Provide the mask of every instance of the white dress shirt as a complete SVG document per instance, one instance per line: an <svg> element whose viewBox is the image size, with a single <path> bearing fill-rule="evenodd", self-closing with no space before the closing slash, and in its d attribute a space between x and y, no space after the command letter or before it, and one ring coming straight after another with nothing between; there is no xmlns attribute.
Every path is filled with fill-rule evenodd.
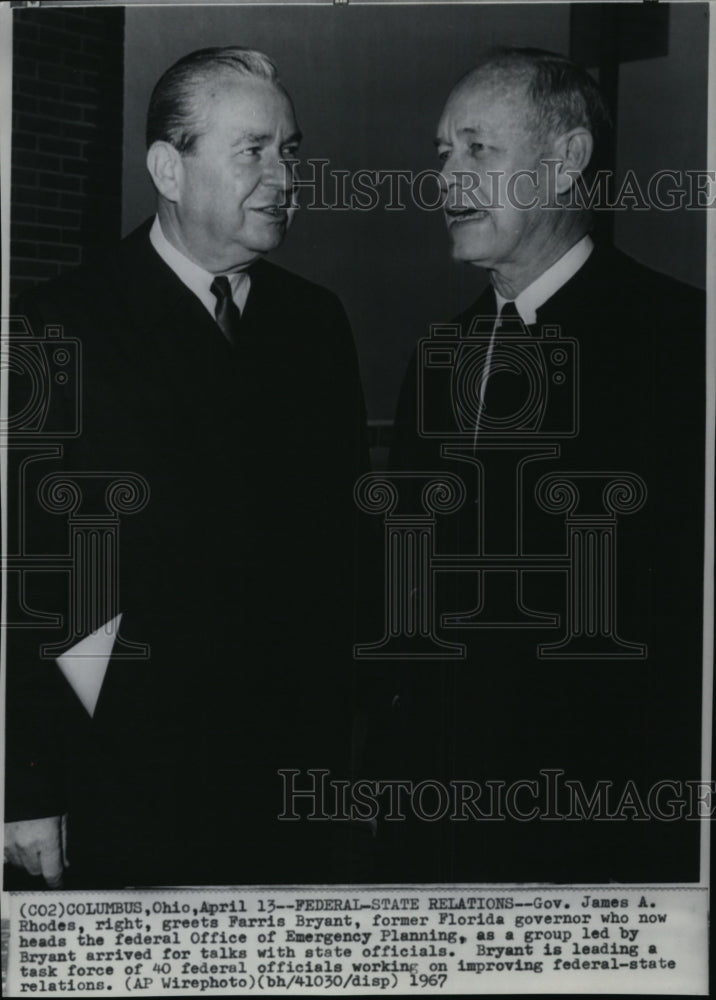
<svg viewBox="0 0 716 1000"><path fill-rule="evenodd" d="M532 325L536 322L536 311L577 273L592 253L594 246L592 238L587 234L529 285L513 300L518 313L525 324ZM502 297L495 288L495 295L499 313L508 300Z"/></svg>
<svg viewBox="0 0 716 1000"><path fill-rule="evenodd" d="M480 400L484 403L486 389L489 376L500 313L507 302L513 301L520 318L528 326L536 323L536 314L538 309L574 276L584 264L594 249L593 239L587 234L540 275L513 300L506 299L494 288L498 315L495 319L478 390ZM480 408L475 425L472 449L476 448L480 425Z"/></svg>
<svg viewBox="0 0 716 1000"><path fill-rule="evenodd" d="M179 278L199 299L214 319L216 299L210 289L213 279L219 275L207 271L188 258L168 241L156 215L149 236L152 246L162 259L174 272ZM228 278L232 289L232 298L242 313L250 290L250 276L244 270L234 272L224 272Z"/></svg>

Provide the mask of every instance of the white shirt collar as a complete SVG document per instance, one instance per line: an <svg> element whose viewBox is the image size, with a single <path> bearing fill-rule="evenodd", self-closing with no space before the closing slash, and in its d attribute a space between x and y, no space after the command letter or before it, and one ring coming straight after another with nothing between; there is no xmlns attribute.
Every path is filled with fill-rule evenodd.
<svg viewBox="0 0 716 1000"><path fill-rule="evenodd" d="M556 293L583 265L590 255L594 247L593 239L587 234L519 294L514 300L515 306L524 323L530 325L535 323L537 309ZM495 290L498 311L502 310L503 306L508 300L504 298Z"/></svg>
<svg viewBox="0 0 716 1000"><path fill-rule="evenodd" d="M197 296L213 318L215 314L216 299L209 289L216 275L206 271L183 254L167 240L157 216L155 216L149 235L151 244L162 259L188 288ZM231 285L233 299L239 309L243 311L250 288L250 276L245 272L233 272L227 275Z"/></svg>

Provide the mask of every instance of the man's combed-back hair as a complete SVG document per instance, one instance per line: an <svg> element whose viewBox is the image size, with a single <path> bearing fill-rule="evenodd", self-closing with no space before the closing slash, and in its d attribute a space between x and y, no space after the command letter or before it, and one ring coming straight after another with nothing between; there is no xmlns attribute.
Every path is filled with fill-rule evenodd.
<svg viewBox="0 0 716 1000"><path fill-rule="evenodd" d="M497 47L486 51L473 69L462 80L466 82L472 78L495 76L498 81L524 85L534 111L534 131L542 138L578 127L585 127L593 136L595 148L592 164L601 159L605 140L611 128L611 118L598 85L587 71L562 55L545 50L533 48Z"/></svg>
<svg viewBox="0 0 716 1000"><path fill-rule="evenodd" d="M182 154L191 152L202 131L204 121L197 95L202 85L211 81L220 73L230 71L278 83L278 71L272 60L261 52L237 46L199 49L181 58L164 73L155 86L151 96L147 115L146 132L147 147L157 140L169 142Z"/></svg>

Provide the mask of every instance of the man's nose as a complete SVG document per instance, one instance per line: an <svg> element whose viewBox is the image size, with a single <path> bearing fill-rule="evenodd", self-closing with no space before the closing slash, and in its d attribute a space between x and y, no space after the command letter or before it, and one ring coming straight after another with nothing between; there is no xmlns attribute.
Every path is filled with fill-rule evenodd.
<svg viewBox="0 0 716 1000"><path fill-rule="evenodd" d="M264 184L271 187L287 193L291 191L295 184L295 179L296 161L289 158L281 157L279 154L269 157L265 164L262 179Z"/></svg>
<svg viewBox="0 0 716 1000"><path fill-rule="evenodd" d="M443 192L443 207L449 207L478 208L482 207L480 195L481 181L480 175L473 170L464 168L458 163L453 161L447 170L444 165L441 171L441 188Z"/></svg>
<svg viewBox="0 0 716 1000"><path fill-rule="evenodd" d="M446 169L445 164L443 163L438 174L438 181L441 194L444 200L447 196L449 192L452 180L452 172Z"/></svg>
<svg viewBox="0 0 716 1000"><path fill-rule="evenodd" d="M463 172L464 165L463 162L464 157L460 149L454 147L445 151L440 163L440 172L445 181L446 185L454 184L455 175Z"/></svg>
<svg viewBox="0 0 716 1000"><path fill-rule="evenodd" d="M464 182L465 171L462 167L459 155L457 151L451 151L441 163L440 172L440 183L444 201L448 203L460 199L460 193L465 185Z"/></svg>

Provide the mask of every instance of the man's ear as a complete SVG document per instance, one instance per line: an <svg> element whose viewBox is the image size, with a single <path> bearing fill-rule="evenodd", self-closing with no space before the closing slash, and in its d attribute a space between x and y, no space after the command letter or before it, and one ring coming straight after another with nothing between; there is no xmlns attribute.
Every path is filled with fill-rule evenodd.
<svg viewBox="0 0 716 1000"><path fill-rule="evenodd" d="M592 158L594 143L591 133L583 127L577 127L561 135L556 143L556 156L558 163L554 181L555 185L555 194L560 195L565 194L574 184L579 176L583 174Z"/></svg>
<svg viewBox="0 0 716 1000"><path fill-rule="evenodd" d="M183 167L181 156L174 146L165 141L155 141L150 147L147 153L146 164L153 183L159 194L169 201L175 202L179 199Z"/></svg>

